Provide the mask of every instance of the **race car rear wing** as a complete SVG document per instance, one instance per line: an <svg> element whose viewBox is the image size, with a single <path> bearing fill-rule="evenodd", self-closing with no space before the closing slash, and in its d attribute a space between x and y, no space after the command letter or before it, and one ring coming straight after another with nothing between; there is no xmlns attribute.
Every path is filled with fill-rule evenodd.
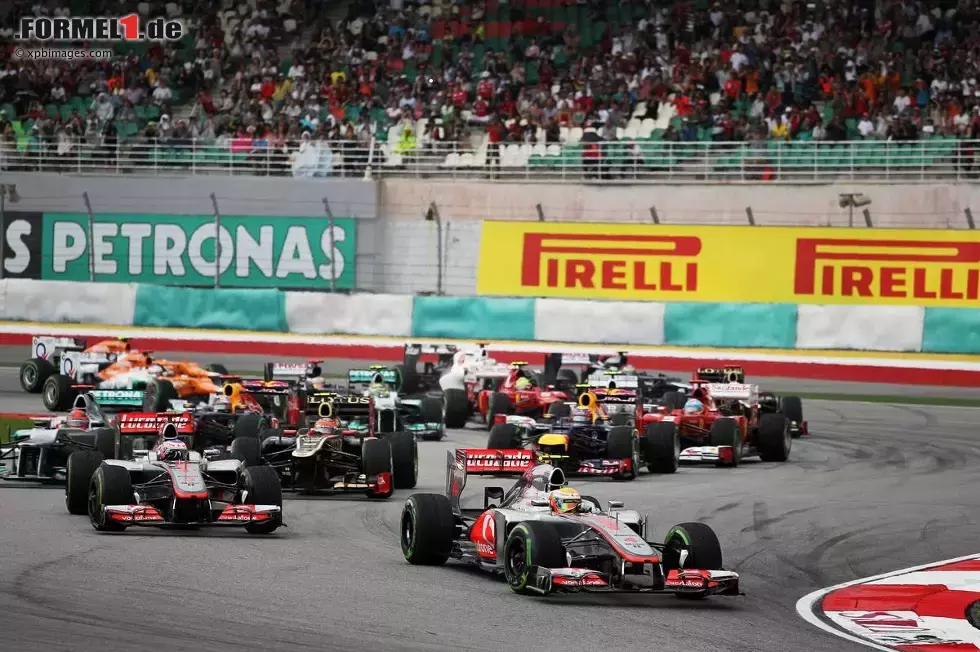
<svg viewBox="0 0 980 652"><path fill-rule="evenodd" d="M304 382L306 378L319 377L322 373L321 367L319 366L322 360L310 360L306 363L284 363L270 362L265 364L264 369L264 380L269 381L281 381L295 384Z"/></svg>
<svg viewBox="0 0 980 652"><path fill-rule="evenodd" d="M482 475L501 475L520 474L538 463L534 451L522 449L456 449L457 459L462 455L462 459L466 472Z"/></svg>
<svg viewBox="0 0 980 652"><path fill-rule="evenodd" d="M348 372L348 385L352 387L369 385L378 382L383 383L394 388L398 388L401 383L401 378L397 369L378 366L367 369L350 369Z"/></svg>
<svg viewBox="0 0 980 652"><path fill-rule="evenodd" d="M32 339L32 357L46 360L50 360L54 357L59 357L64 351L83 351L86 347L86 340L82 338L43 336L34 336Z"/></svg>
<svg viewBox="0 0 980 652"><path fill-rule="evenodd" d="M120 415L118 426L120 434L139 434L158 433L164 424L174 423L179 434L189 435L194 433L194 422L192 414L185 412L167 412L163 413L124 413Z"/></svg>
<svg viewBox="0 0 980 652"><path fill-rule="evenodd" d="M745 382L745 375L743 367L733 366L728 366L721 368L699 368L695 375L695 381L712 383L741 384Z"/></svg>
<svg viewBox="0 0 980 652"><path fill-rule="evenodd" d="M346 395L325 392L312 395L307 399L307 414L325 417L331 417L343 420L350 420L354 418L365 418L371 415L373 402L371 398L353 395Z"/></svg>
<svg viewBox="0 0 980 652"><path fill-rule="evenodd" d="M710 397L716 399L725 399L754 402L758 402L758 386L738 383L710 383L703 386L707 389Z"/></svg>

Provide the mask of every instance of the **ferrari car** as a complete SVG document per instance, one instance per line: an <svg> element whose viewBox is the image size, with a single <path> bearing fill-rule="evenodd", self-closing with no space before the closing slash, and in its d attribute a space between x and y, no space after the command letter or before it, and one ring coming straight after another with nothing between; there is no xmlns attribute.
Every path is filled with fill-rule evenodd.
<svg viewBox="0 0 980 652"><path fill-rule="evenodd" d="M259 440L235 440L230 451L237 458L263 463L276 470L286 488L309 494L317 493L362 492L371 498L387 499L395 489L414 488L418 478L418 449L415 436L412 432L375 433L375 409L372 396L322 395L323 400L319 405L320 418L309 428L301 428L294 432L270 431Z"/></svg>
<svg viewBox="0 0 980 652"><path fill-rule="evenodd" d="M644 464L654 473L672 473L677 470L680 448L676 434L666 438L641 438L631 422L616 417L630 418L630 411L635 410L636 392L635 388L595 388L580 395L578 404L553 403L544 418L498 415L497 422L491 428L487 446L488 450L530 449L539 457L560 468L567 474L607 475L617 480L633 480ZM630 379L620 377L621 385L630 386Z"/></svg>
<svg viewBox="0 0 980 652"><path fill-rule="evenodd" d="M496 415L516 414L526 416L539 417L547 414L552 404L566 402L572 397L567 393L556 389L552 386L541 386L540 375L529 371L526 362L515 362L510 365L510 372L495 389L483 389L477 395L477 403L479 411L488 429L494 424Z"/></svg>
<svg viewBox="0 0 980 652"><path fill-rule="evenodd" d="M711 595L740 596L738 574L723 568L722 550L714 531L704 523L683 523L669 529L662 543L648 541L647 522L637 511L625 509L623 503L610 501L604 510L597 499L582 495L567 512L568 502L556 509L555 494L567 494L565 474L558 467L528 461L526 471L507 492L501 487L486 487L483 508L463 509L459 502L472 461L467 449L448 452L446 494L421 493L410 496L403 509L399 528L401 549L407 562L417 565L442 565L452 558L503 575L513 592L524 594L543 594L584 591L665 593L687 598L703 598ZM503 469L506 459L501 454L495 462ZM480 469L487 471L486 457Z"/></svg>
<svg viewBox="0 0 980 652"><path fill-rule="evenodd" d="M654 413L642 415L642 424L648 436L665 436L669 433L680 437L681 448L680 461L697 462L713 462L720 466L737 466L743 457L758 456L762 461L783 462L789 458L793 438L792 421L782 412L769 409L761 403L758 385L732 382L721 383L709 382L700 375L691 380L692 389L687 398L694 399L695 411L680 407L672 410L665 406Z"/></svg>
<svg viewBox="0 0 980 652"><path fill-rule="evenodd" d="M76 451L69 459L69 479L66 488L66 504L71 514L87 513L92 526L98 531L117 532L132 526L168 527L238 526L253 534L269 534L282 525L282 492L277 474L270 467L247 467L237 459L209 460L190 448L173 423L167 423L161 428L149 450L134 450L128 459L106 460L96 451Z"/></svg>

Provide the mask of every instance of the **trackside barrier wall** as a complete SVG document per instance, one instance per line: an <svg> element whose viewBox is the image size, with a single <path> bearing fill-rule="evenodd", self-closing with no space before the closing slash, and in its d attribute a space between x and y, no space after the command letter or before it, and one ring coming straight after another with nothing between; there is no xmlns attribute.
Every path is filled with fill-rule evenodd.
<svg viewBox="0 0 980 652"><path fill-rule="evenodd" d="M279 290L249 289L219 289L215 290L183 288L158 285L139 285L136 295L136 304L132 325L154 327L177 327L287 332L288 328L285 311L285 293Z"/></svg>
<svg viewBox="0 0 980 652"><path fill-rule="evenodd" d="M12 279L0 281L0 320L57 323L87 323L131 326L205 328L321 334L377 335L439 339L504 340L739 348L841 349L911 352L980 354L980 309L873 306L627 302L543 299L432 297L359 294L351 295L254 289L214 290L112 283L82 283Z"/></svg>

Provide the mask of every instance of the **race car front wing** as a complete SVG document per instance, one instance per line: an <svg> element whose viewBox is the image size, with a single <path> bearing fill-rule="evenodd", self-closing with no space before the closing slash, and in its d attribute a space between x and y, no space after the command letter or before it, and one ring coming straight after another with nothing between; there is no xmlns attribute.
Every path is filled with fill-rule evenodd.
<svg viewBox="0 0 980 652"><path fill-rule="evenodd" d="M665 579L662 586L647 586L622 580L615 585L611 576L592 569L571 567L563 568L546 568L534 565L531 570L531 575L528 587L542 594L558 592L622 592L671 594L704 597L711 595L736 596L740 595L738 574L732 571L691 569L671 570Z"/></svg>
<svg viewBox="0 0 980 652"><path fill-rule="evenodd" d="M200 521L192 523L174 523L166 520L165 516L155 507L148 505L131 504L133 505L107 505L103 508L107 518L128 526L142 526L163 527L175 525L218 526L243 526L252 523L267 521L273 518L280 517L282 512L281 507L274 505L253 505L247 504L227 505L214 521Z"/></svg>

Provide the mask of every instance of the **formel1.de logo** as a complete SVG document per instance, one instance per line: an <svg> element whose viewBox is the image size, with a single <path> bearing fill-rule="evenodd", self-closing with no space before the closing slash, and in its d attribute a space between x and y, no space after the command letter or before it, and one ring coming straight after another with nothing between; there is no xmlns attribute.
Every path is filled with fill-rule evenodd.
<svg viewBox="0 0 980 652"><path fill-rule="evenodd" d="M15 38L22 41L121 41L132 40L173 41L181 39L185 32L181 22L160 17L144 20L136 13L120 17L66 17L28 16L20 18L20 29Z"/></svg>

